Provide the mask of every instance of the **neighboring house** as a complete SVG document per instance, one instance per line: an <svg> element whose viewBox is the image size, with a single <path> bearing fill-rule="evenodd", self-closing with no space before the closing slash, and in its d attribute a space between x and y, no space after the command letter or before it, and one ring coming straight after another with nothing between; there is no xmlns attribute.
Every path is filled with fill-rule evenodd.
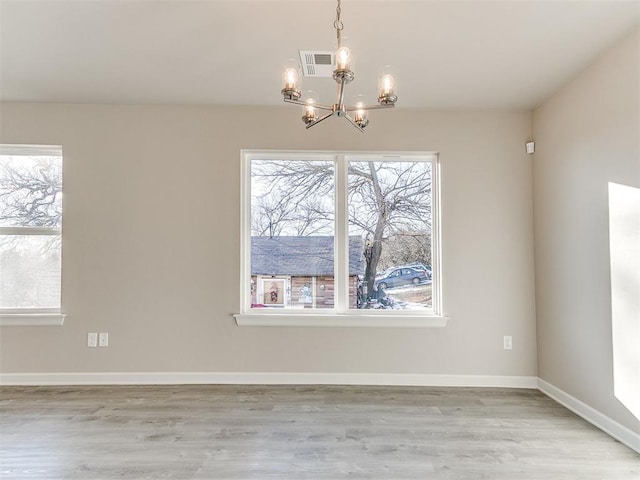
<svg viewBox="0 0 640 480"><path fill-rule="evenodd" d="M334 308L334 236L279 236L277 237L252 237L251 244L251 302L254 307L266 306L275 307ZM365 266L363 254L363 239L359 236L349 236L349 308L357 308L357 299L358 277L364 275Z"/></svg>

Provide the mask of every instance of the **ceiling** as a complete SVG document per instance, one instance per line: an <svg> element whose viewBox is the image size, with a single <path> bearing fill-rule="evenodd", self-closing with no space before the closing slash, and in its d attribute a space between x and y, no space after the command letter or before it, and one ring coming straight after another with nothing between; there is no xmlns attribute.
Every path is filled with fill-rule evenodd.
<svg viewBox="0 0 640 480"><path fill-rule="evenodd" d="M281 72L288 59L296 57L299 49L328 50L335 49L334 0L201 0L197 1L109 0L0 0L0 100L42 102L237 105L281 105ZM640 0L555 1L359 0L342 0L343 35L352 51L356 79L347 88L347 102L361 94L375 103L378 71L386 64L393 65L398 81L398 108L461 109L528 109L536 106L595 59L603 51L639 24ZM326 79L305 79L302 88L320 92L322 104L335 101L335 81Z"/></svg>

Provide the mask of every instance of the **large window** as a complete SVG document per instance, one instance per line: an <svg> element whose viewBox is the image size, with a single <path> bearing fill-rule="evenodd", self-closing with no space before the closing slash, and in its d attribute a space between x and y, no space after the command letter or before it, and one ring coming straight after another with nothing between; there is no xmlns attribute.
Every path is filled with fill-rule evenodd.
<svg viewBox="0 0 640 480"><path fill-rule="evenodd" d="M440 270L438 232L438 163L436 154L380 154L263 152L245 151L243 155L242 284L242 308L239 320L281 317L300 319L301 324L307 319L321 319L336 316L358 318L381 316L432 318L441 315Z"/></svg>
<svg viewBox="0 0 640 480"><path fill-rule="evenodd" d="M39 146L3 145L0 148L0 318L3 324L15 324L10 320L27 321L35 316L49 319L54 324L61 321L61 237L62 215L62 155L60 147Z"/></svg>

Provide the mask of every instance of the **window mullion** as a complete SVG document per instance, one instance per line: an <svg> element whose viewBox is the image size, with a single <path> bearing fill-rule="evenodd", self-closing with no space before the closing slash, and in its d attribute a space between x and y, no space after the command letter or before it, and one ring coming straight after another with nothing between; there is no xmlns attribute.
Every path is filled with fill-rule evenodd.
<svg viewBox="0 0 640 480"><path fill-rule="evenodd" d="M57 227L31 227L14 226L10 227L0 227L0 235L17 235L21 236L28 235L50 235L52 236L61 234L61 228Z"/></svg>
<svg viewBox="0 0 640 480"><path fill-rule="evenodd" d="M337 155L335 163L336 167L335 196L335 262L334 266L335 276L335 293L336 297L335 302L336 310L340 313L344 313L348 311L349 307L348 301L349 297L348 266L349 266L348 255L348 231L347 208L347 163L344 155Z"/></svg>

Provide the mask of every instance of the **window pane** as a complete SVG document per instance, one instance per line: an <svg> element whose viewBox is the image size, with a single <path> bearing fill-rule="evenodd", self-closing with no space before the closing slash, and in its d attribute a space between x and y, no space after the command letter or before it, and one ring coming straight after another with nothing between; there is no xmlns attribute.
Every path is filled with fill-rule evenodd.
<svg viewBox="0 0 640 480"><path fill-rule="evenodd" d="M424 161L402 161L364 162L349 162L348 191L349 236L360 236L364 245L365 270L358 288L358 308L379 308L412 310L432 308L431 249L432 216L431 163Z"/></svg>
<svg viewBox="0 0 640 480"><path fill-rule="evenodd" d="M56 156L0 155L0 226L11 226L48 227L57 228L61 227L62 207L62 157Z"/></svg>
<svg viewBox="0 0 640 480"><path fill-rule="evenodd" d="M0 235L0 308L60 308L61 257L61 237L57 235Z"/></svg>
<svg viewBox="0 0 640 480"><path fill-rule="evenodd" d="M334 290L334 220L335 216L334 199L334 163L325 161L302 161L252 160L251 168L251 308L333 308L335 303Z"/></svg>

